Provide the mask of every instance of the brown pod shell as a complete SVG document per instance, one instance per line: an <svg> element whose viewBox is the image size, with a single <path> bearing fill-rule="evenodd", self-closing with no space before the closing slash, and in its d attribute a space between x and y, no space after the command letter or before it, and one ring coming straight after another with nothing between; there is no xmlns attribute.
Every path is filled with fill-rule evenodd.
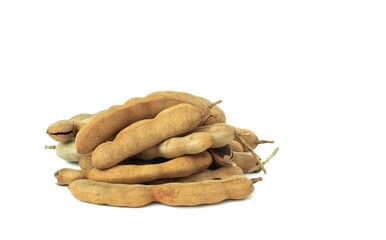
<svg viewBox="0 0 386 240"><path fill-rule="evenodd" d="M234 163L232 159L233 157L233 151L231 145L228 144L220 148L212 148L208 150L209 152L212 156L213 160L221 166L233 165Z"/></svg>

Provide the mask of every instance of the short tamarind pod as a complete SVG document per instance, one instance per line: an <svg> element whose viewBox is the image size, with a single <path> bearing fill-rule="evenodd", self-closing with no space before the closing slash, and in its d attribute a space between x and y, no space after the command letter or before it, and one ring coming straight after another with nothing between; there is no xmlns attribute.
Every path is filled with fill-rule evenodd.
<svg viewBox="0 0 386 240"><path fill-rule="evenodd" d="M274 141L272 140L260 140L256 134L252 131L248 129L239 128L235 127L236 130L243 139L249 144L252 149L254 149L258 146L256 145L267 143L274 143ZM243 147L244 151L246 152L250 151L245 147ZM238 141L237 139L234 140Z"/></svg>
<svg viewBox="0 0 386 240"><path fill-rule="evenodd" d="M261 178L252 179L248 179L243 176L232 176L222 180L209 180L201 182L183 183L168 183L157 185L129 184L114 184L82 179L72 182L69 186L70 191L76 199L85 202L97 204L126 207L139 207L147 205L153 202L158 202L166 205L175 206L192 206L217 203L229 199L244 199L251 195L254 190L254 183L261 180Z"/></svg>
<svg viewBox="0 0 386 240"><path fill-rule="evenodd" d="M212 148L208 149L208 152L211 154L212 158L218 165L223 166L231 165L235 165L235 164L232 159L233 159L233 152L232 148L230 144L228 144L224 146L219 148Z"/></svg>
<svg viewBox="0 0 386 240"><path fill-rule="evenodd" d="M74 140L70 140L66 142L60 142L55 146L45 146L45 149L55 149L56 155L60 158L67 161L72 162L78 162L81 157L86 156L91 156L91 154L85 154L87 155L79 154L76 150L75 144Z"/></svg>
<svg viewBox="0 0 386 240"><path fill-rule="evenodd" d="M46 133L53 139L56 141L61 142L66 142L74 138L76 129L75 130L75 125L74 121L70 120L60 120L56 122L55 122L49 126Z"/></svg>
<svg viewBox="0 0 386 240"><path fill-rule="evenodd" d="M210 133L213 137L214 143L211 147L212 148L219 148L224 146L230 143L235 137L235 132L234 127L228 124L222 123L216 123L218 124L207 125L198 127L191 132L195 133L200 132Z"/></svg>
<svg viewBox="0 0 386 240"><path fill-rule="evenodd" d="M231 146L233 151L236 152L243 152L244 150L243 146L237 141L236 140L232 140L230 143Z"/></svg>
<svg viewBox="0 0 386 240"><path fill-rule="evenodd" d="M147 182L162 178L170 178L185 177L204 170L208 168L212 161L211 155L207 152L203 152L195 155L187 155L176 158L163 163L156 164L136 165L118 165L109 169L101 170L94 168L87 170L80 170L65 168L58 171L54 174L57 179L58 185L67 185L73 181L79 179L90 179L98 181L113 183L140 183Z"/></svg>
<svg viewBox="0 0 386 240"><path fill-rule="evenodd" d="M205 170L201 172L185 177L180 178L164 179L160 179L147 183L148 184L159 184L171 182L179 182L183 183L192 182L197 182L209 180L218 180L226 178L235 175L243 175L243 170L237 166L227 165L229 166L224 166L219 168L215 170Z"/></svg>
<svg viewBox="0 0 386 240"><path fill-rule="evenodd" d="M212 135L208 133L201 132L197 133L193 133L182 137L173 137L166 140L157 145L146 150L134 156L136 158L144 160L148 160L153 159L158 157L169 158L175 158L184 155L192 154L196 154L202 152L206 150L213 145L214 141Z"/></svg>
<svg viewBox="0 0 386 240"><path fill-rule="evenodd" d="M113 141L100 144L92 153L92 164L95 168L102 169L106 169L114 166L125 159L135 155L158 144L166 139L186 133L196 128L213 105L208 106L204 113L192 105L188 104L178 104L162 111L153 119L147 119L141 120L131 125L120 131Z"/></svg>
<svg viewBox="0 0 386 240"><path fill-rule="evenodd" d="M257 166L258 166L258 162L255 157L251 154L246 152L234 152L233 155L233 159L232 159L235 164L242 169L244 173L250 173L250 170Z"/></svg>
<svg viewBox="0 0 386 240"><path fill-rule="evenodd" d="M79 164L80 169L83 170L89 170L93 168L91 160L91 156L84 156L80 158L78 162Z"/></svg>
<svg viewBox="0 0 386 240"><path fill-rule="evenodd" d="M60 120L55 122L49 126L47 130L47 134L53 139L59 142L66 142L75 138L76 133L86 124L90 121L95 114L82 113L77 115L76 115L67 120Z"/></svg>
<svg viewBox="0 0 386 240"><path fill-rule="evenodd" d="M207 107L211 102L203 98L186 93L180 92L167 91L163 92L154 92L143 98L132 98L122 105L113 106L106 111L93 118L86 126L79 131L76 137L76 142L78 153L88 153L94 150L97 146L106 141L106 139L115 133L140 120L147 119L151 119L157 116L163 110L181 103L187 103L196 107L202 112L206 111ZM214 106L210 111L211 117L206 124L213 122L225 122L225 114L218 106Z"/></svg>

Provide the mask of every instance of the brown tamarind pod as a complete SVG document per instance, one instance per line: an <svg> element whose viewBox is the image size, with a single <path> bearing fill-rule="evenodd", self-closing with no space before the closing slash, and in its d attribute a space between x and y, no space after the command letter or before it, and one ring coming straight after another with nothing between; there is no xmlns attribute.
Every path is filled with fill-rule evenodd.
<svg viewBox="0 0 386 240"><path fill-rule="evenodd" d="M260 144L269 143L274 143L274 141L272 140L260 140L256 134L252 131L248 129L239 128L235 127L235 129L239 134L239 136L243 138L253 150L254 149ZM249 150L247 147L243 146L243 151L248 152ZM236 138L235 137L235 141L238 141L240 144L240 141Z"/></svg>
<svg viewBox="0 0 386 240"><path fill-rule="evenodd" d="M92 164L95 168L102 169L106 169L114 166L125 159L126 159L154 146L167 139L173 137L186 133L196 128L202 121L204 117L216 103L208 105L204 112L189 104L179 104L166 109L162 111L153 119L144 119L133 124L120 131L113 141L100 144L92 153Z"/></svg>
<svg viewBox="0 0 386 240"><path fill-rule="evenodd" d="M47 130L47 134L53 139L56 141L61 142L66 142L74 139L78 131L88 123L95 115L104 112L102 111L101 111L95 114L82 113L74 116L67 120L60 120L53 123L49 126Z"/></svg>
<svg viewBox="0 0 386 240"><path fill-rule="evenodd" d="M143 98L132 98L122 105L113 106L104 112L95 117L84 127L76 134L76 144L78 152L84 154L93 151L97 146L106 141L109 137L136 122L145 119L150 119L154 118L162 111L177 104L186 103L194 106L202 112L206 111L211 102L206 99L186 93L169 91L161 91L159 92L154 92ZM207 114L209 118L205 119L205 124L209 124L226 121L224 112L217 106L214 106Z"/></svg>
<svg viewBox="0 0 386 240"><path fill-rule="evenodd" d="M158 202L166 205L175 206L192 206L217 203L229 199L244 199L251 195L254 190L254 183L261 180L261 178L252 179L248 179L243 176L236 175L220 180L209 180L200 182L184 183L168 183L157 185L129 184L114 184L83 179L77 180L73 182L69 185L69 189L73 196L79 200L90 203L115 206L128 207L139 207L147 205L153 202Z"/></svg>
<svg viewBox="0 0 386 240"><path fill-rule="evenodd" d="M208 168L212 162L211 156L208 152L205 152L193 155L187 155L172 159L163 163L156 164L136 165L128 164L130 165L118 165L109 169L101 170L94 168L87 170L79 170L67 168L64 168L58 171L54 174L57 180L57 185L67 185L78 179L88 179L105 182L116 183L140 183L149 182L157 179L166 178L172 178L185 177L204 170Z"/></svg>

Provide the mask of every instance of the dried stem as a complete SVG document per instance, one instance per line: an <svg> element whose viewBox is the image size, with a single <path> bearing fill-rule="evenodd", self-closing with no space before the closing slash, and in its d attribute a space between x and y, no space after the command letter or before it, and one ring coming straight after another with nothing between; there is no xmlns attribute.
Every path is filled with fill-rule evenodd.
<svg viewBox="0 0 386 240"><path fill-rule="evenodd" d="M218 101L211 103L203 113L202 111L203 118L200 124L198 125L201 126L204 124L204 123L208 121L208 119L212 116L213 118L213 115L210 114L211 109L215 106L222 102L222 100L218 100Z"/></svg>
<svg viewBox="0 0 386 240"><path fill-rule="evenodd" d="M215 106L222 102L222 100L218 100L218 101L212 103L207 107L209 110Z"/></svg>
<svg viewBox="0 0 386 240"><path fill-rule="evenodd" d="M277 153L279 149L279 147L277 147L270 155L267 159L263 161L263 165L264 165L270 161Z"/></svg>
<svg viewBox="0 0 386 240"><path fill-rule="evenodd" d="M279 147L277 147L270 155L267 159L262 162L263 167L266 164L275 156L279 149ZM256 166L248 170L249 173L254 173L254 172L256 173L260 171L261 171L261 167L260 166Z"/></svg>
<svg viewBox="0 0 386 240"><path fill-rule="evenodd" d="M256 140L256 144L257 144L272 143L273 145L274 141L275 140L258 140L257 142Z"/></svg>
<svg viewBox="0 0 386 240"><path fill-rule="evenodd" d="M256 178L249 179L251 180L253 184L257 182L262 181L262 178L260 177Z"/></svg>
<svg viewBox="0 0 386 240"><path fill-rule="evenodd" d="M45 150L50 149L56 149L56 146L54 145L45 145L44 149L47 149Z"/></svg>

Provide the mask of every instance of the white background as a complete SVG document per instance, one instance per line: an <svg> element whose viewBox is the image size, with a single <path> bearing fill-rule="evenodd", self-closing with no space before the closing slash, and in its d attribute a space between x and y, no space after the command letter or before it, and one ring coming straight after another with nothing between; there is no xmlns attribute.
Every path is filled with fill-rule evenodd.
<svg viewBox="0 0 386 240"><path fill-rule="evenodd" d="M19 239L23 236L62 239L136 239L140 238L175 239L220 239L224 237L242 239L385 239L385 166L385 123L386 9L384 1L209 1L6 1L0 1L0 17L1 147L2 151L0 213L1 226L0 239ZM215 205L190 208L165 206L158 204L136 209L99 206L80 202L73 198L67 188L56 186L53 172L70 165L56 157L54 151L43 150L44 145L54 143L45 133L47 126L56 120L68 118L80 112L95 112L134 97L144 96L155 90L187 91L214 101L220 99L230 124L254 130L261 138L277 140L275 144L260 147L256 150L264 159L277 145L281 150L268 165L264 181L256 184L254 195L243 201L230 201Z"/></svg>

